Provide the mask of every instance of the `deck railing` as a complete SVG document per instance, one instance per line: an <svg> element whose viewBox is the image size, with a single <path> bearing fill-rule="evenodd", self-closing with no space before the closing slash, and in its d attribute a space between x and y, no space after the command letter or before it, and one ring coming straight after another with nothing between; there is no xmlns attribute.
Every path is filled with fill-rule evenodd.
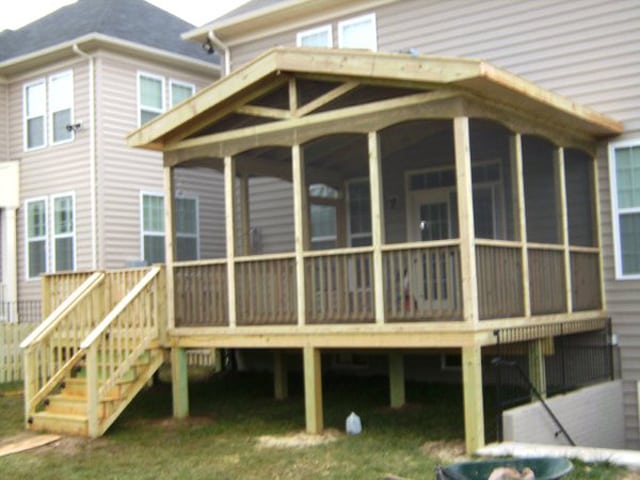
<svg viewBox="0 0 640 480"><path fill-rule="evenodd" d="M524 315L524 302L522 264L522 256L519 244L511 244L502 241L499 246L493 242L476 246L476 255L478 294L479 316L481 320L488 319L514 317Z"/></svg>
<svg viewBox="0 0 640 480"><path fill-rule="evenodd" d="M179 327L190 326L222 326L228 324L228 303L226 262L222 260L210 260L212 261L182 262L174 266L175 302L175 325Z"/></svg>
<svg viewBox="0 0 640 480"><path fill-rule="evenodd" d="M563 246L546 246L542 248L528 248L529 281L531 313L535 315L567 312L565 280L564 255Z"/></svg>
<svg viewBox="0 0 640 480"><path fill-rule="evenodd" d="M597 249L585 249L573 248L571 252L571 267L572 301L574 311L595 310L602 308L601 283L599 257L599 253Z"/></svg>

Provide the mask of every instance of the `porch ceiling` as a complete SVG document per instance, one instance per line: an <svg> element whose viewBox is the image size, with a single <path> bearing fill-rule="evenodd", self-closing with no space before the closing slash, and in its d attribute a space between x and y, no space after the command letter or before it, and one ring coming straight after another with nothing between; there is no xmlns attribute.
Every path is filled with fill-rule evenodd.
<svg viewBox="0 0 640 480"><path fill-rule="evenodd" d="M329 107L345 110L359 106L351 98L359 97L361 104L373 100L383 107L400 108L418 103L423 96L425 101L446 101L458 97L478 103L489 112L498 110L514 117L529 118L562 131L569 131L569 136L588 141L614 136L623 132L622 124L503 70L481 61L466 59L388 54L351 50L295 48L278 47L268 51L252 62L199 92L191 98L128 135L129 146L160 150L173 150L230 140L236 142L244 138L248 149L253 147L248 137L266 132L270 134L279 129L294 129L304 124L305 116L321 117ZM288 105L291 76L307 84L307 102L300 105ZM321 130L330 117L323 117L316 126ZM401 96L404 103L392 101Z"/></svg>

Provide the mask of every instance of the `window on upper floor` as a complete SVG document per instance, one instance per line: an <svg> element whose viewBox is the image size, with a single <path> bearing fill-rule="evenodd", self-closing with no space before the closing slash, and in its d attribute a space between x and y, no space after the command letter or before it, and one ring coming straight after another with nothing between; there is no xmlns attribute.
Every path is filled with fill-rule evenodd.
<svg viewBox="0 0 640 480"><path fill-rule="evenodd" d="M46 85L45 80L39 80L24 86L24 146L25 150L30 150L40 148L46 146L46 124L45 120L46 114Z"/></svg>
<svg viewBox="0 0 640 480"><path fill-rule="evenodd" d="M139 115L139 125L142 125L162 113L165 109L164 98L164 78L155 75L138 73L138 93Z"/></svg>
<svg viewBox="0 0 640 480"><path fill-rule="evenodd" d="M53 261L54 271L58 272L63 271L71 271L75 269L75 230L74 207L75 199L73 194L65 194L53 197L52 213L53 221Z"/></svg>
<svg viewBox="0 0 640 480"><path fill-rule="evenodd" d="M72 124L73 92L73 78L71 70L49 77L49 102L51 143L55 144L73 140L74 130L66 127Z"/></svg>
<svg viewBox="0 0 640 480"><path fill-rule="evenodd" d="M43 273L47 271L47 202L46 198L30 199L25 202L26 254L26 267L27 279L36 279Z"/></svg>
<svg viewBox="0 0 640 480"><path fill-rule="evenodd" d="M609 164L612 200L612 217L616 271L616 279L640 279L640 139L632 142L623 142L610 145L609 152Z"/></svg>
<svg viewBox="0 0 640 480"><path fill-rule="evenodd" d="M345 20L338 23L338 46L341 48L349 48L368 49L373 51L377 51L377 37L376 18L374 13L365 15Z"/></svg>
<svg viewBox="0 0 640 480"><path fill-rule="evenodd" d="M332 29L331 25L325 25L323 26L303 31L298 33L296 41L298 46L307 47L332 47L333 43L332 38Z"/></svg>
<svg viewBox="0 0 640 480"><path fill-rule="evenodd" d="M173 107L179 103L192 96L195 92L195 85L189 83L181 82L174 80L170 80L170 87L169 91L170 97L170 106Z"/></svg>
<svg viewBox="0 0 640 480"><path fill-rule="evenodd" d="M163 194L142 193L142 255L144 260L151 264L165 262L165 249L164 198ZM199 258L199 227L198 200L194 197L177 197L175 200L176 260L180 261L195 260Z"/></svg>

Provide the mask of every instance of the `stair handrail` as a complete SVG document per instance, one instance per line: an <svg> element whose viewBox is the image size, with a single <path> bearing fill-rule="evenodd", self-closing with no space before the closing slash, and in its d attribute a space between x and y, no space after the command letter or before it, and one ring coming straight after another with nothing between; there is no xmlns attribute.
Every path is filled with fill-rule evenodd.
<svg viewBox="0 0 640 480"><path fill-rule="evenodd" d="M35 328L20 344L20 348L26 349L42 340L64 317L70 311L92 291L92 287L103 280L105 277L105 273L100 271L96 271L88 278L52 312L48 315L46 319Z"/></svg>

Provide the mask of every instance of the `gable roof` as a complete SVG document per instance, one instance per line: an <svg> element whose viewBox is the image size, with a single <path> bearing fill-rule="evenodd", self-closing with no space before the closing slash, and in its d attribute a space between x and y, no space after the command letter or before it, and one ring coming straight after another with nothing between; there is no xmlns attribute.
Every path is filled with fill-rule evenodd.
<svg viewBox="0 0 640 480"><path fill-rule="evenodd" d="M288 74L335 81L356 82L426 90L446 90L460 96L469 95L493 106L515 112L523 112L540 123L571 129L582 137L594 140L620 134L624 130L621 123L483 61L457 58L374 53L369 51L319 48L291 48L277 47L268 51L250 63L199 92L188 101L152 120L127 136L129 146L162 149L170 143L182 140L195 131L209 119L233 105L242 106L242 97L249 98L257 91L267 92L269 83L276 84Z"/></svg>
<svg viewBox="0 0 640 480"><path fill-rule="evenodd" d="M175 54L211 63L219 63L219 58L214 55L207 55L198 44L180 39L182 33L195 27L191 24L143 0L78 0L77 2L61 8L46 16L17 30L6 30L0 33L0 63L93 34L97 34L162 50Z"/></svg>

